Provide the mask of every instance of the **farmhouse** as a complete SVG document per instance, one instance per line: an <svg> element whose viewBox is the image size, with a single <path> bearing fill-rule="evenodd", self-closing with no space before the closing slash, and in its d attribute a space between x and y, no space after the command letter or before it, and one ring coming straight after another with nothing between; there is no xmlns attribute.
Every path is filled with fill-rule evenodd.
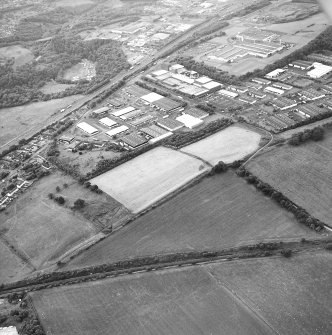
<svg viewBox="0 0 332 335"><path fill-rule="evenodd" d="M107 135L110 137L112 137L119 134L124 132L128 130L130 128L126 127L128 126L122 125L121 126L114 128L106 132L106 136Z"/></svg>
<svg viewBox="0 0 332 335"><path fill-rule="evenodd" d="M80 122L82 123L78 123L77 126L79 129L90 135L92 135L98 133L98 130L92 126L85 122Z"/></svg>
<svg viewBox="0 0 332 335"><path fill-rule="evenodd" d="M130 112L135 110L135 108L131 106L129 106L125 108L117 111L115 111L111 114L116 117L119 117Z"/></svg>
<svg viewBox="0 0 332 335"><path fill-rule="evenodd" d="M176 118L176 120L184 124L186 128L192 129L197 127L204 123L205 122L200 119L199 119L187 114L182 114L182 115Z"/></svg>
<svg viewBox="0 0 332 335"><path fill-rule="evenodd" d="M169 118L165 118L157 121L157 125L158 125L163 128L169 131L175 131L183 127L184 125L184 124L176 120Z"/></svg>
<svg viewBox="0 0 332 335"><path fill-rule="evenodd" d="M99 122L100 123L106 126L111 128L112 127L116 125L118 123L116 122L111 119L107 117L104 118L100 119Z"/></svg>

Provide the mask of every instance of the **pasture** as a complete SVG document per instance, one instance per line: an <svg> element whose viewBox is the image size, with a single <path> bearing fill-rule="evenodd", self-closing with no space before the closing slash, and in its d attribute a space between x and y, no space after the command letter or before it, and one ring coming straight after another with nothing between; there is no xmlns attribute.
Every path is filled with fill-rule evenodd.
<svg viewBox="0 0 332 335"><path fill-rule="evenodd" d="M228 164L241 159L252 153L258 149L261 135L253 131L237 126L232 126L223 130L204 139L189 145L182 148L181 151L201 158L213 165L217 164L220 160Z"/></svg>
<svg viewBox="0 0 332 335"><path fill-rule="evenodd" d="M46 177L35 183L23 194L5 211L0 213L0 229L4 231L4 236L16 249L27 257L34 266L38 268L49 261L54 262L66 252L100 231L103 227L110 226L125 217L128 213L120 204L105 194L99 195L77 184L71 177L57 173ZM84 199L87 204L82 211L74 211L70 208L77 198ZM65 205L61 206L47 196L50 192L62 196L66 199ZM60 192L56 192L56 186L60 186ZM68 184L67 188L63 187L64 182Z"/></svg>
<svg viewBox="0 0 332 335"><path fill-rule="evenodd" d="M298 223L290 213L285 211L269 198L265 197L252 186L247 184L242 178L238 177L231 171L221 175L205 178L198 184L182 192L165 203L147 213L84 252L68 264L65 268L79 268L142 256L165 253L186 252L194 250L219 249L271 240L289 240L312 237L317 238L321 235Z"/></svg>
<svg viewBox="0 0 332 335"><path fill-rule="evenodd" d="M297 147L285 146L281 148L277 148L257 157L250 162L247 167L252 173L281 192L292 201L304 208L311 214L326 223L331 223L332 211L332 176L331 172L332 160L332 153L331 149L332 143L332 134L331 130L324 140L320 142L308 142Z"/></svg>
<svg viewBox="0 0 332 335"><path fill-rule="evenodd" d="M166 148L160 147L149 151L89 181L93 184L97 184L99 188L117 200L130 210L136 213L146 208L176 190L204 172L208 171L209 167L199 160L173 150Z"/></svg>
<svg viewBox="0 0 332 335"><path fill-rule="evenodd" d="M0 59L3 58L9 58L7 59L13 58L15 59L14 68L25 64L31 62L34 58L34 57L31 51L19 45L12 45L14 46L9 46L0 48Z"/></svg>
<svg viewBox="0 0 332 335"><path fill-rule="evenodd" d="M301 335L306 334L315 335L332 334L331 312L331 301L329 292L332 292L332 270L331 266L332 258L331 252L325 251L319 251L314 253L298 254L289 259L281 258L269 258L245 260L206 266L216 281L227 287L245 302L250 309L254 310L275 330L275 334L292 335Z"/></svg>
<svg viewBox="0 0 332 335"><path fill-rule="evenodd" d="M16 138L16 136L24 134L33 128L44 123L52 114L56 112L84 96L80 95L75 95L69 97L42 102L38 102L16 107L6 108L0 109L0 147L5 145L7 142Z"/></svg>
<svg viewBox="0 0 332 335"><path fill-rule="evenodd" d="M47 334L54 335L70 334L75 335L101 335L105 334L130 335L138 334L179 335L205 335L216 334L239 335L269 335L274 333L256 314L249 309L234 295L213 278L203 267L191 268L141 274L57 288L32 293L31 296L42 324Z"/></svg>

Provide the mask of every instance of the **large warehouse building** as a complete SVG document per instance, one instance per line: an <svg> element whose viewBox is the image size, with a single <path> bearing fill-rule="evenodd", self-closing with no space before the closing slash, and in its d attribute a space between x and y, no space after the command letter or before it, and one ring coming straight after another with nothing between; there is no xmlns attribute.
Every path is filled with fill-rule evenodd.
<svg viewBox="0 0 332 335"><path fill-rule="evenodd" d="M98 129L95 128L89 124L85 122L80 122L82 123L78 123L77 126L79 129L88 134L91 135L98 133Z"/></svg>

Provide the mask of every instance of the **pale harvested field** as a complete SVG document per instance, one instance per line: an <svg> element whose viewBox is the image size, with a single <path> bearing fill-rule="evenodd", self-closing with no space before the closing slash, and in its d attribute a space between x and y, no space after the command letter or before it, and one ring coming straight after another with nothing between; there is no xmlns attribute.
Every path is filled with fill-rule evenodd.
<svg viewBox="0 0 332 335"><path fill-rule="evenodd" d="M218 249L276 239L289 240L304 238L317 238L321 236L303 225L299 224L290 213L285 211L269 198L265 197L252 186L247 184L242 178L238 177L232 172L227 172L226 174L205 178L198 184L184 191L165 203L149 212L86 251L70 262L65 268L79 268L131 258L164 253L185 252L196 250Z"/></svg>
<svg viewBox="0 0 332 335"><path fill-rule="evenodd" d="M182 148L181 151L201 158L213 165L214 165L220 161L227 163L231 163L235 161L243 158L257 150L259 146L261 135L253 131L236 126L231 126L217 133L197 142Z"/></svg>
<svg viewBox="0 0 332 335"><path fill-rule="evenodd" d="M105 192L117 200L129 209L135 213L139 212L177 189L209 169L208 166L199 160L173 150L166 148L160 147L149 151L91 180L91 184L96 184Z"/></svg>
<svg viewBox="0 0 332 335"><path fill-rule="evenodd" d="M331 318L332 312L331 296L332 288L332 269L331 265L332 259L332 252L322 251L317 253L296 255L289 259L281 258L267 258L225 263L206 266L216 281L234 291L243 301L260 315L275 330L275 334L290 335L325 335L332 334L332 322Z"/></svg>
<svg viewBox="0 0 332 335"><path fill-rule="evenodd" d="M332 131L323 142L309 142L298 147L285 146L270 151L256 158L248 164L247 168L255 175L283 193L294 202L307 210L313 215L326 223L331 224L332 212L332 152L331 148L332 144Z"/></svg>
<svg viewBox="0 0 332 335"><path fill-rule="evenodd" d="M106 195L98 195L79 185L70 177L59 173L45 177L33 185L23 194L5 211L0 213L0 230L5 231L4 237L18 250L29 258L34 267L41 267L44 263L55 260L73 247L99 232L103 227L122 219L128 212L117 202ZM48 198L49 193L57 194L55 190L56 186L61 186L60 194L67 200L66 205L61 206ZM87 201L87 205L83 210L75 212L69 208L78 197ZM69 183L68 189L63 189L63 183Z"/></svg>
<svg viewBox="0 0 332 335"><path fill-rule="evenodd" d="M6 283L16 281L22 278L26 274L28 274L31 270L27 264L26 264L19 258L0 240L0 283Z"/></svg>
<svg viewBox="0 0 332 335"><path fill-rule="evenodd" d="M4 57L5 58L15 58L14 68L25 64L31 62L34 58L34 57L31 51L19 45L12 45L14 46L9 46L1 48L0 49L0 58Z"/></svg>
<svg viewBox="0 0 332 335"><path fill-rule="evenodd" d="M31 128L43 123L55 112L63 108L84 96L80 95L76 95L69 97L42 102L38 102L16 107L0 109L0 146L5 144L19 135L27 131Z"/></svg>
<svg viewBox="0 0 332 335"><path fill-rule="evenodd" d="M119 278L81 284L35 292L31 294L41 322L48 335L102 335L106 334L129 335L147 334L170 335L221 335L269 335L274 333L256 314L249 309L235 296L218 282L202 267L192 268L142 274Z"/></svg>

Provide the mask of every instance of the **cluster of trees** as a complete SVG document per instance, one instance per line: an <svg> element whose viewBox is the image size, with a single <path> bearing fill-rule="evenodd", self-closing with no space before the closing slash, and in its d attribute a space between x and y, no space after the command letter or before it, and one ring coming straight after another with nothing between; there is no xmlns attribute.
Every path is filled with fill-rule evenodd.
<svg viewBox="0 0 332 335"><path fill-rule="evenodd" d="M86 181L83 183L84 187L85 187L89 189L91 189L89 190L98 194L102 194L102 190L100 189L99 188L96 184L92 185L89 181Z"/></svg>
<svg viewBox="0 0 332 335"><path fill-rule="evenodd" d="M85 200L78 198L80 199L77 199L74 203L74 209L78 209L77 210L84 208L86 204Z"/></svg>
<svg viewBox="0 0 332 335"><path fill-rule="evenodd" d="M221 161L219 161L213 168L211 172L213 173L211 174L217 173L215 174L220 174L226 172L228 169L228 165L225 163Z"/></svg>
<svg viewBox="0 0 332 335"><path fill-rule="evenodd" d="M324 223L318 219L311 216L306 210L295 204L280 192L276 190L268 184L262 181L247 170L243 167L237 170L237 175L244 178L248 183L252 184L260 191L265 195L269 197L278 203L282 207L293 213L299 223L304 224L313 229L317 231L321 231L324 227Z"/></svg>
<svg viewBox="0 0 332 335"><path fill-rule="evenodd" d="M9 174L11 172L7 171L1 171L0 176L0 180L2 180L6 178Z"/></svg>
<svg viewBox="0 0 332 335"><path fill-rule="evenodd" d="M290 145L297 146L301 144L310 140L316 141L320 141L324 139L324 135L325 131L323 127L318 126L312 129L308 129L302 132L297 133L293 135L292 136L288 142Z"/></svg>
<svg viewBox="0 0 332 335"><path fill-rule="evenodd" d="M48 196L49 199L53 200L59 204L59 205L63 205L66 201L64 197L60 195L54 195L53 193L49 193Z"/></svg>
<svg viewBox="0 0 332 335"><path fill-rule="evenodd" d="M187 145L193 142L197 141L210 135L232 124L232 121L228 119L221 119L210 123L200 130L194 132L182 133L173 134L172 136L164 140L162 144L167 145L177 148Z"/></svg>
<svg viewBox="0 0 332 335"><path fill-rule="evenodd" d="M22 167L22 168L27 174L26 180L39 179L50 174L50 171L48 170L44 170L40 164L37 164L29 163Z"/></svg>
<svg viewBox="0 0 332 335"><path fill-rule="evenodd" d="M38 61L23 65L14 70L13 63L10 62L0 65L0 107L7 107L21 105L31 101L46 100L57 98L80 93L86 93L99 87L99 83L104 84L111 78L122 70L129 68L129 64L119 42L111 40L98 40L84 41L76 36L67 38L59 36L54 38L46 43L40 43L35 45L33 51L35 57L41 57ZM96 69L96 76L90 83L84 80L78 83L76 86L68 88L64 91L51 94L44 94L39 90L47 82L51 80L58 80L62 82L62 78L66 70L81 61L83 58L95 63Z"/></svg>
<svg viewBox="0 0 332 335"><path fill-rule="evenodd" d="M238 85L242 82L236 76L232 75L231 75L226 71L221 70L214 66L210 66L205 64L203 61L199 62L195 61L193 57L183 56L178 56L180 57L176 57L175 61L180 64L184 65L188 70L192 70L209 77L217 81L225 83L232 85Z"/></svg>

